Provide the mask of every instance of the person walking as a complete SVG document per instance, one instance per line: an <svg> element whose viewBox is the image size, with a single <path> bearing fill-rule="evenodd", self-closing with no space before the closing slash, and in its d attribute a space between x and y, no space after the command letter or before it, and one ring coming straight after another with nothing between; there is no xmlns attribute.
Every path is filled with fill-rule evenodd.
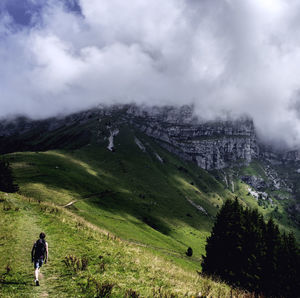
<svg viewBox="0 0 300 298"><path fill-rule="evenodd" d="M31 258L34 265L35 273L34 271L35 278L35 282L36 286L39 286L39 278L38 280L39 275L39 271L43 264L44 263L46 264L48 260L48 244L45 240L46 235L44 234L46 233L41 232L39 236L39 238L34 244L31 253Z"/></svg>

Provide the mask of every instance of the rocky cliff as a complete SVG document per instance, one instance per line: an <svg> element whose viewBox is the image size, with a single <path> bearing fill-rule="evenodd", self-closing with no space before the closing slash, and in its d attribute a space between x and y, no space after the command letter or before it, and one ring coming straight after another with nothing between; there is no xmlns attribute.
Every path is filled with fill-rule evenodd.
<svg viewBox="0 0 300 298"><path fill-rule="evenodd" d="M191 107L186 106L179 108L159 108L148 110L142 110L136 107L130 107L127 112L131 122L133 124L146 134L156 139L163 147L185 159L194 161L200 167L207 170L214 169L220 169L237 164L247 164L259 156L259 148L252 120L244 119L233 121L224 121L204 122L194 116Z"/></svg>

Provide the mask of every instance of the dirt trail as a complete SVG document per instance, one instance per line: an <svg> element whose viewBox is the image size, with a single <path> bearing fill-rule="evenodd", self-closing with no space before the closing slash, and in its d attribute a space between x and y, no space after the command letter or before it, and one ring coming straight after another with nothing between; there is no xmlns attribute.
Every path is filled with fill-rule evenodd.
<svg viewBox="0 0 300 298"><path fill-rule="evenodd" d="M44 230L40 225L38 221L39 214L34 213L32 211L28 214L26 211L26 215L24 215L22 220L24 224L20 225L19 228L20 233L22 234L21 239L24 239L26 249L22 250L24 255L23 260L29 260L33 244L38 238L40 232ZM47 278L47 274L44 275L45 267L47 266L43 266L39 274L40 287L32 286L32 293L34 297L49 297ZM28 267L30 284L34 285L34 270L33 265L31 262L30 264L26 264Z"/></svg>
<svg viewBox="0 0 300 298"><path fill-rule="evenodd" d="M49 294L47 290L47 284L48 284L44 277L44 274L41 272L40 271L39 278L42 285L42 293L41 291L40 297L49 297Z"/></svg>
<svg viewBox="0 0 300 298"><path fill-rule="evenodd" d="M74 200L70 202L65 205L61 206L64 208L71 206L77 202L83 200L88 199L92 197L95 197L96 196L101 198L107 195L109 195L113 194L113 192L109 190L104 191L95 193L93 193L83 196L81 199Z"/></svg>
<svg viewBox="0 0 300 298"><path fill-rule="evenodd" d="M63 206L64 208L67 207L71 206L72 205L78 201L79 200L75 200L73 201L72 201Z"/></svg>
<svg viewBox="0 0 300 298"><path fill-rule="evenodd" d="M19 200L19 206L15 211L3 213L0 212L1 219L0 221L2 238L6 240L2 243L0 254L0 260L1 268L5 266L10 268L10 273L4 278L0 284L0 292L3 292L3 297L48 297L49 295L47 279L47 272L44 277L42 273L40 276L41 286L37 288L34 284L34 271L33 264L31 261L31 252L33 244L38 238L39 234L43 229L39 222L40 214L36 212L38 210L29 208ZM47 268L42 268L43 273L47 271Z"/></svg>

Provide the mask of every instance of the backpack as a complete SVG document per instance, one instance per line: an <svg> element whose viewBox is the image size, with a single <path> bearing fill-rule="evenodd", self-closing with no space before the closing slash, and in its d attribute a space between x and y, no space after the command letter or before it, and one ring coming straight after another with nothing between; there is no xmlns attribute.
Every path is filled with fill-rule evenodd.
<svg viewBox="0 0 300 298"><path fill-rule="evenodd" d="M46 243L44 239L40 239L36 241L35 247L35 251L34 258L37 259L43 259L45 255L46 249Z"/></svg>

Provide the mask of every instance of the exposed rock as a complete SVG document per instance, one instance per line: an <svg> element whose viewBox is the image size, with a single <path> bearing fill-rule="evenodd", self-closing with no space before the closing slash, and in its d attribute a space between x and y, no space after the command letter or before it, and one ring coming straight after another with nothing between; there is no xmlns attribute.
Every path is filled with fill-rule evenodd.
<svg viewBox="0 0 300 298"><path fill-rule="evenodd" d="M208 215L207 211L201 206L195 203L191 200L187 198L186 199L187 201L199 211L203 212L205 215Z"/></svg>
<svg viewBox="0 0 300 298"><path fill-rule="evenodd" d="M256 193L256 191L251 189L252 188L248 188L248 193L249 191L248 195L250 195L255 198L258 199L259 195L257 191Z"/></svg>
<svg viewBox="0 0 300 298"><path fill-rule="evenodd" d="M146 151L146 148L145 147L140 140L136 137L135 138L135 142L140 149L144 152Z"/></svg>
<svg viewBox="0 0 300 298"><path fill-rule="evenodd" d="M243 164L248 164L253 158L258 157L259 149L256 143L256 138L254 126L252 121L248 119L237 120L235 121L203 122L194 116L192 108L186 106L181 108L155 108L151 110L143 110L136 107L132 107L128 109L127 113L131 118L131 123L138 127L141 131L154 138L166 149L178 155L184 159L196 162L198 166L204 169L221 169L230 166L234 163Z"/></svg>
<svg viewBox="0 0 300 298"><path fill-rule="evenodd" d="M262 190L268 187L268 186L264 180L265 179L259 178L261 177L251 176L242 176L241 179L243 181L252 187L256 190Z"/></svg>
<svg viewBox="0 0 300 298"><path fill-rule="evenodd" d="M156 153L154 153L157 159L162 163L165 162L163 160L158 153L154 152Z"/></svg>
<svg viewBox="0 0 300 298"><path fill-rule="evenodd" d="M292 151L284 152L282 155L282 159L286 161L300 161L300 151L298 150L294 150Z"/></svg>
<svg viewBox="0 0 300 298"><path fill-rule="evenodd" d="M109 143L107 149L111 151L114 151L114 138L117 134L118 136L119 130L120 129L113 129L115 130L110 130L110 134L109 139L108 137Z"/></svg>
<svg viewBox="0 0 300 298"><path fill-rule="evenodd" d="M272 199L268 197L270 196L265 192L258 191L254 190L249 187L248 190L249 191L248 195L250 195L256 199L257 201L259 198L265 200L269 200L271 204L272 203L273 203Z"/></svg>
<svg viewBox="0 0 300 298"><path fill-rule="evenodd" d="M289 198L285 195L281 194L275 194L274 197L278 200L285 200Z"/></svg>

